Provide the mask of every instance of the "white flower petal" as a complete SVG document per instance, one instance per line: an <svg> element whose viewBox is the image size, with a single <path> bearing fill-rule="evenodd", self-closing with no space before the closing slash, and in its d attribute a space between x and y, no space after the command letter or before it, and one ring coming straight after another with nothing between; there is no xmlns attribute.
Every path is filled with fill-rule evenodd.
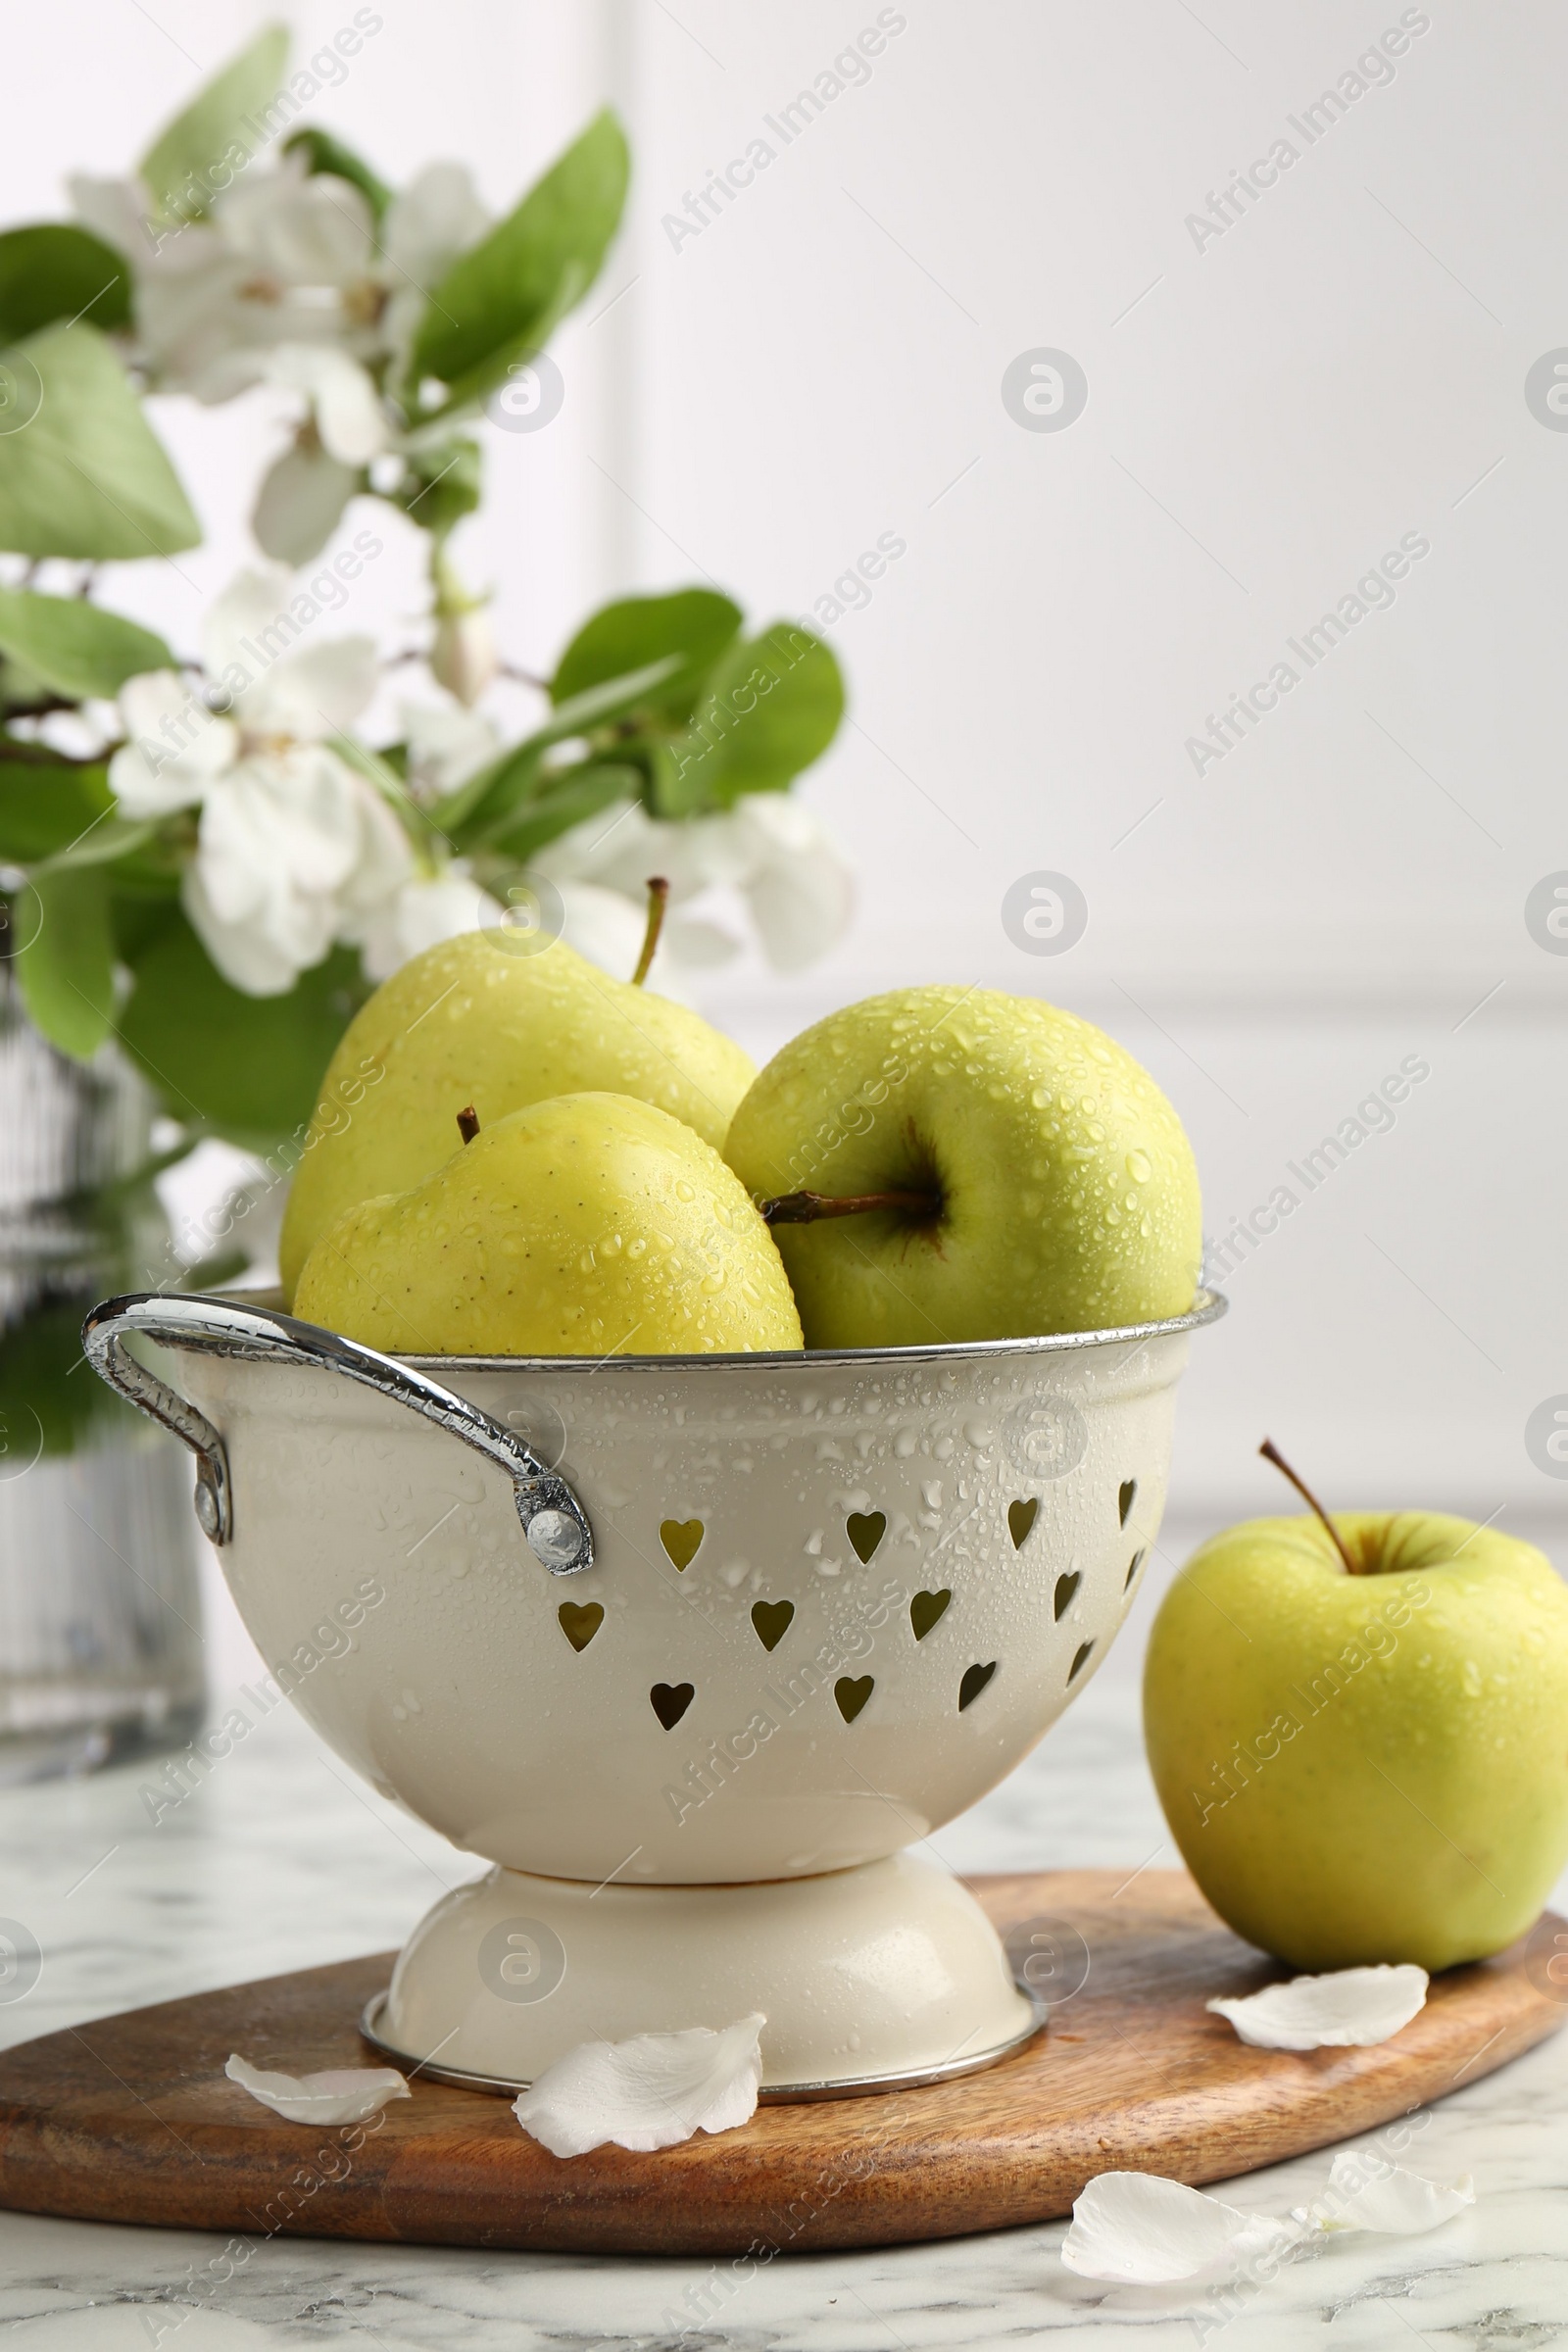
<svg viewBox="0 0 1568 2352"><path fill-rule="evenodd" d="M703 2027L675 2033L640 2034L620 2043L588 2042L549 2067L514 2104L520 2125L558 2157L577 2155L609 2142L641 2152L684 2142L698 2131L717 2132L743 2126L756 2111L761 2067L759 2036L766 2018L756 2013L717 2033Z"/></svg>
<svg viewBox="0 0 1568 2352"><path fill-rule="evenodd" d="M1090 2181L1073 2205L1073 2220L1061 2249L1062 2264L1079 2276L1128 2284L1147 2285L1170 2283L1235 2269L1259 2255L1281 2253L1302 2237L1300 2227L1266 2216L1249 2214L1163 2177L1134 2172L1109 2172Z"/></svg>
<svg viewBox="0 0 1568 2352"><path fill-rule="evenodd" d="M236 575L209 609L201 631L204 662L212 677L220 678L225 669L235 664L254 674L257 664L257 643L286 610L293 580L288 565L273 563L247 568ZM292 637L286 631L284 649ZM276 659L270 647L264 650Z"/></svg>
<svg viewBox="0 0 1568 2352"><path fill-rule="evenodd" d="M243 722L264 734L276 733L309 742L349 729L367 707L380 682L376 644L370 637L352 637L306 644L276 662L240 700Z"/></svg>
<svg viewBox="0 0 1568 2352"><path fill-rule="evenodd" d="M1357 1967L1316 1976L1301 1976L1246 1997L1209 1999L1206 2009L1228 2019L1243 2041L1255 2046L1298 2051L1332 2046L1370 2046L1390 2039L1417 2015L1426 2001L1428 1975L1416 1965Z"/></svg>
<svg viewBox="0 0 1568 2352"><path fill-rule="evenodd" d="M300 379L299 388L308 392L313 401L318 426L326 452L343 463L361 466L390 447L394 436L371 378L361 366L342 352L329 347L286 346Z"/></svg>
<svg viewBox="0 0 1568 2352"><path fill-rule="evenodd" d="M377 272L390 293L380 325L381 340L402 369L434 289L460 255L483 237L491 218L480 202L465 166L448 163L428 166L390 204L381 224L381 258Z"/></svg>
<svg viewBox="0 0 1568 2352"><path fill-rule="evenodd" d="M391 446L393 432L369 374L346 353L328 344L283 344L269 354L269 380L305 395L312 402L323 445L329 454L347 464L363 466Z"/></svg>
<svg viewBox="0 0 1568 2352"><path fill-rule="evenodd" d="M639 802L616 803L573 827L537 854L532 863L558 881L574 880L596 884L642 904L649 876L659 873L670 882L672 903L693 896L715 881L735 879L726 849L727 817L679 824L653 819Z"/></svg>
<svg viewBox="0 0 1568 2352"><path fill-rule="evenodd" d="M296 588L288 567L273 563L241 572L211 608L203 631L204 657L209 673L236 690L234 708L246 730L313 742L350 727L372 698L380 676L375 643L367 636L315 642L308 636L319 615L307 589Z"/></svg>
<svg viewBox="0 0 1568 2352"><path fill-rule="evenodd" d="M157 232L150 227L151 204L145 190L134 178L113 179L77 174L68 177L68 190L79 223L128 260L139 272L147 270L155 260Z"/></svg>
<svg viewBox="0 0 1568 2352"><path fill-rule="evenodd" d="M194 861L184 869L180 893L183 909L217 970L234 988L259 999L286 994L312 959L297 956L276 947L261 924L231 921L214 908L206 891L199 862Z"/></svg>
<svg viewBox="0 0 1568 2352"><path fill-rule="evenodd" d="M766 956L780 970L797 970L823 955L844 932L853 906L850 870L812 811L782 793L746 795L733 810L678 823L652 819L639 804L623 804L578 825L538 854L533 862L559 882L574 880L622 894L640 907L648 875L661 873L671 883L671 904L677 905L710 887L733 886L744 892Z"/></svg>
<svg viewBox="0 0 1568 2352"><path fill-rule="evenodd" d="M462 707L406 704L400 707L400 717L408 750L408 778L412 790L418 796L434 798L456 789L498 756L500 737L491 721Z"/></svg>
<svg viewBox="0 0 1568 2352"><path fill-rule="evenodd" d="M646 931L647 911L646 892L640 892L637 903L619 893L589 883L567 881L557 885L563 907L562 937L579 956L621 981L629 980L638 962ZM667 921L647 981L649 991L686 1004L692 1002L670 939L680 936ZM537 870L545 871L543 859L535 860Z"/></svg>
<svg viewBox="0 0 1568 2352"><path fill-rule="evenodd" d="M367 854L367 833L362 782L322 747L300 745L278 753L252 755L212 787L203 808L195 858L184 876L183 895L187 913L219 970L235 986L254 996L284 993L298 973L323 959L338 929L340 894Z"/></svg>
<svg viewBox="0 0 1568 2352"><path fill-rule="evenodd" d="M266 554L295 566L306 564L326 545L360 480L358 467L342 464L323 449L293 447L276 460L262 482L252 519L253 535Z"/></svg>
<svg viewBox="0 0 1568 2352"><path fill-rule="evenodd" d="M339 892L344 920L339 935L350 938L355 935L349 926L358 920L377 915L414 878L414 857L407 833L391 807L368 777L352 777L359 827L358 858Z"/></svg>
<svg viewBox="0 0 1568 2352"><path fill-rule="evenodd" d="M490 217L477 194L466 167L448 161L427 166L390 202L381 225L381 247L390 282L412 279L425 298L462 253L479 240L490 226Z"/></svg>
<svg viewBox="0 0 1568 2352"><path fill-rule="evenodd" d="M229 350L211 362L196 388L200 398L217 403L261 383L268 383L309 400L326 453L342 462L359 467L390 447L394 434L369 374L350 354L328 341L279 341L267 347Z"/></svg>
<svg viewBox="0 0 1568 2352"><path fill-rule="evenodd" d="M287 294L257 275L243 258L230 251L211 229L194 225L170 234L154 270L138 280L136 318L138 337L146 362L161 387L184 390L209 405L228 400L260 377L237 367L233 354L260 349L277 341L336 331L331 316L302 312Z"/></svg>
<svg viewBox="0 0 1568 2352"><path fill-rule="evenodd" d="M1315 2227L1328 2230L1356 2230L1398 2234L1416 2234L1435 2229L1475 2203L1474 2184L1468 2176L1447 2183L1435 2180L1368 2152L1346 2150L1335 2156L1328 2187L1306 2210L1305 2218Z"/></svg>
<svg viewBox="0 0 1568 2352"><path fill-rule="evenodd" d="M368 201L360 189L330 174L306 175L290 157L275 172L247 172L217 200L212 215L226 243L258 270L296 287L345 288L369 278L373 247L372 220Z"/></svg>
<svg viewBox="0 0 1568 2352"><path fill-rule="evenodd" d="M748 795L735 813L756 842L756 860L746 893L767 959L779 971L796 971L824 956L848 928L855 896L850 869L811 811L781 793Z"/></svg>
<svg viewBox="0 0 1568 2352"><path fill-rule="evenodd" d="M669 966L677 973L714 968L732 961L741 952L741 943L718 924L680 913L667 914L661 936L660 953L667 955Z"/></svg>
<svg viewBox="0 0 1568 2352"><path fill-rule="evenodd" d="M376 912L363 921L356 934L362 949L362 961L368 977L379 984L415 955L463 933L498 924L504 915L500 905L466 874L451 870L437 878L407 881Z"/></svg>
<svg viewBox="0 0 1568 2352"><path fill-rule="evenodd" d="M212 713L199 694L173 672L144 673L125 682L119 701L129 741L110 760L109 780L124 815L135 818L155 817L201 801L211 783L231 765L238 744L232 723Z"/></svg>
<svg viewBox="0 0 1568 2352"><path fill-rule="evenodd" d="M284 2072L257 2069L235 2052L225 2066L225 2076L269 2109L289 2121L332 2127L356 2123L378 2111L392 2099L413 2096L403 2075L387 2068L326 2070L298 2077Z"/></svg>

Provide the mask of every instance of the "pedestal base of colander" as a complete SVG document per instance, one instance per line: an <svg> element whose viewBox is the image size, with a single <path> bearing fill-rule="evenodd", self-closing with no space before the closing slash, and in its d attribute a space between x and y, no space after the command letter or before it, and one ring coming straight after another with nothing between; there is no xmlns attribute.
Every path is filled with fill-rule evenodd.
<svg viewBox="0 0 1568 2352"><path fill-rule="evenodd" d="M513 2093L580 2042L705 2026L717 2029L761 2011L764 2100L848 2096L934 2082L992 2064L1038 2031L1042 2016L1014 1984L1001 1942L976 1901L958 1882L926 1862L902 1854L817 1877L739 1886L603 1887L500 1869L443 1898L420 1924L398 1959L390 1987L368 2006L362 2029L376 2049L425 2077Z"/></svg>

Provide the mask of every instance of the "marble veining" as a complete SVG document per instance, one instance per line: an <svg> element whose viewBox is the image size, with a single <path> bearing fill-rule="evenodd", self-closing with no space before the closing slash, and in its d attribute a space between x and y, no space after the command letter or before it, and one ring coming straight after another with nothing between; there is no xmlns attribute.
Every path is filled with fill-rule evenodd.
<svg viewBox="0 0 1568 2352"><path fill-rule="evenodd" d="M1415 2135L1408 2161L1436 2175L1474 2174L1478 2207L1425 2239L1341 2238L1223 2304L1202 2293L1106 2288L1071 2278L1056 2259L1064 2225L881 2251L783 2258L736 2283L723 2266L254 2238L240 2261L216 2236L0 2215L0 2347L13 2352L249 2352L264 2346L385 2346L388 2352L578 2352L685 2344L691 2352L921 2352L1074 2338L1148 2352L1216 2343L1231 2352L1325 2345L1344 2352L1422 2342L1443 2352L1530 2352L1568 2340L1568 2034L1441 2102ZM5 1911L38 1937L44 1968L26 1999L0 2007L0 2043L136 2004L396 1944L439 1891L477 1874L478 1865L359 1784L290 1710L279 1706L258 1722L191 1795L153 1818L161 1773L145 1767L0 1796ZM1106 1674L1082 1696L1024 1766L983 1803L929 1840L927 1849L957 1870L1173 1864L1143 1759L1132 1677ZM1225 2191L1233 2203L1277 2213L1305 2200L1327 2176L1327 2152L1246 2178Z"/></svg>

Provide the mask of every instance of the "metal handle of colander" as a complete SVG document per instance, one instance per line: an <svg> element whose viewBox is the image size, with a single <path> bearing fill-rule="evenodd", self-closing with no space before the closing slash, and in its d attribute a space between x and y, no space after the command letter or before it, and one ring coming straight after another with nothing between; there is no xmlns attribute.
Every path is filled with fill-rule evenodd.
<svg viewBox="0 0 1568 2352"><path fill-rule="evenodd" d="M449 1431L511 1477L520 1524L531 1552L552 1575L571 1575L594 1565L593 1532L586 1511L568 1482L539 1459L526 1441L440 1383L368 1347L288 1315L213 1297L150 1293L112 1298L93 1309L83 1325L82 1344L87 1359L109 1385L185 1443L197 1460L195 1510L205 1534L219 1546L232 1540L233 1490L223 1438L206 1416L137 1358L126 1343L132 1334L169 1348L318 1369L357 1382Z"/></svg>

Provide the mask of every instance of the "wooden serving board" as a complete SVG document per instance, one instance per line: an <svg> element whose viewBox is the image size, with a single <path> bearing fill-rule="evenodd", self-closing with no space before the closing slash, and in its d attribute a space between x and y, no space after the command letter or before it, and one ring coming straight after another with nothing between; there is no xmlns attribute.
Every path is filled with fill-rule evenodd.
<svg viewBox="0 0 1568 2352"><path fill-rule="evenodd" d="M1435 1981L1425 2010L1392 2041L1377 2047L1295 2054L1248 2048L1203 2003L1211 1994L1251 1990L1285 1973L1229 1934L1180 1873L1069 1872L970 1882L999 1929L1043 1916L1072 1923L1091 1953L1089 1980L1033 2043L993 2069L929 2089L760 2109L747 2127L646 2156L611 2147L559 2161L521 2132L506 2099L422 2082L363 2128L292 2126L257 2104L222 2074L229 2052L294 2072L377 2062L356 2032L363 2003L388 1981L388 1953L147 2007L25 2043L0 2058L0 2207L80 2218L199 2228L251 2237L275 2233L566 2251L759 2255L948 2236L1061 2216L1091 2177L1113 2168L1157 2171L1193 2184L1221 2180L1365 2131L1475 2080L1545 2037L1568 2017L1525 1973L1524 1947Z"/></svg>

